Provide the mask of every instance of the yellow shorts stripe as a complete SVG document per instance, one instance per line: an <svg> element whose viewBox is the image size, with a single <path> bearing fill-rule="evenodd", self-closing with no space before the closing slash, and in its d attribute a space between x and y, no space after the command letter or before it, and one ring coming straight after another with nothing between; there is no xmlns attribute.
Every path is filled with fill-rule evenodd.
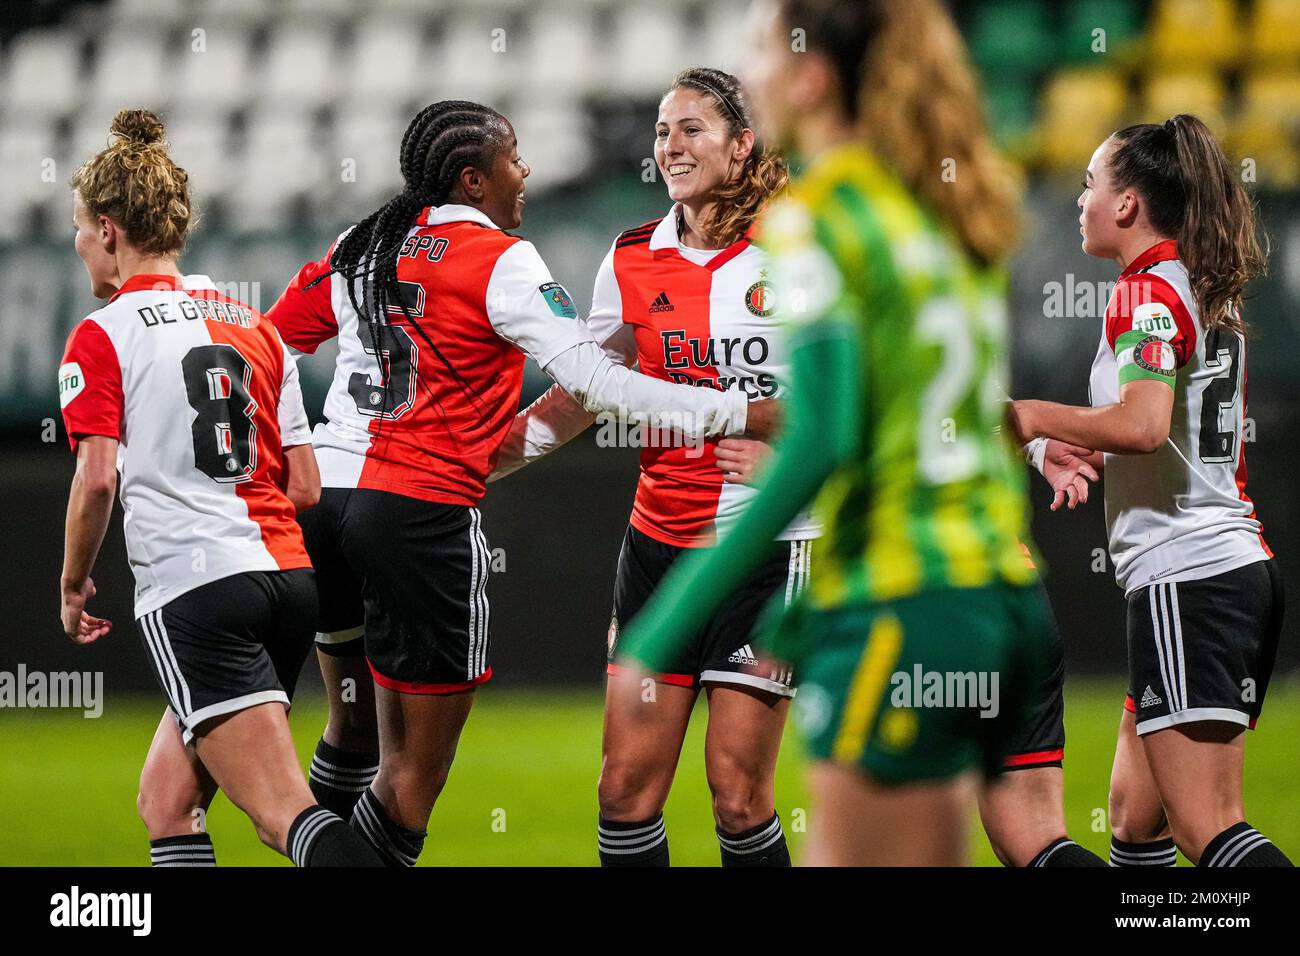
<svg viewBox="0 0 1300 956"><path fill-rule="evenodd" d="M864 751L886 686L900 656L903 638L901 622L894 614L882 614L873 624L851 684L839 732L833 745L832 756L836 761L856 763Z"/></svg>

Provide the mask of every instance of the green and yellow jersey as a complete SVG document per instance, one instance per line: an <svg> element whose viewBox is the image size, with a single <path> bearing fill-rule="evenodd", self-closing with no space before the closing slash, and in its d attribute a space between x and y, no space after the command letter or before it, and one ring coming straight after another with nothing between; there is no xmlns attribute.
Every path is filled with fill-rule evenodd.
<svg viewBox="0 0 1300 956"><path fill-rule="evenodd" d="M857 453L837 464L815 500L824 533L811 573L809 598L813 607L888 600L935 588L1031 583L1036 576L1019 543L1026 538L1027 504L1022 463L1000 431L1004 410L998 382L1007 378L1006 278L1001 269L977 267L955 239L864 146L842 146L822 155L767 217L762 239L772 253L779 300L796 350L802 338L824 336L838 323L849 326L856 344L857 386L840 400L857 402Z"/></svg>

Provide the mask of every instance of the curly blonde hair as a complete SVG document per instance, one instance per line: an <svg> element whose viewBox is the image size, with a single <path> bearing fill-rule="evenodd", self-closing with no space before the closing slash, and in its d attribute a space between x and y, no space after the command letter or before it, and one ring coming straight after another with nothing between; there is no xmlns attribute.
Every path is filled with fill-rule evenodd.
<svg viewBox="0 0 1300 956"><path fill-rule="evenodd" d="M71 179L71 186L81 197L91 214L109 216L123 231L128 241L142 253L163 256L179 256L195 218L187 172L172 161L164 137L164 124L154 113L143 109L121 110L112 121L108 146L81 165Z"/></svg>

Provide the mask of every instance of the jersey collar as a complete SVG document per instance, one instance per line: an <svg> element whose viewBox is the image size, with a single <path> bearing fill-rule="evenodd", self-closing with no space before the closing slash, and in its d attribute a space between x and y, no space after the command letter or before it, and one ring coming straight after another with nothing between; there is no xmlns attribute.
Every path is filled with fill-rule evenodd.
<svg viewBox="0 0 1300 956"><path fill-rule="evenodd" d="M128 278L108 300L111 303L124 294L141 291L180 290L184 288L184 281L182 277L173 275L149 274L137 274Z"/></svg>
<svg viewBox="0 0 1300 956"><path fill-rule="evenodd" d="M479 209L467 205L448 203L438 206L432 206L428 208L428 214L425 219L425 225L430 226L445 224L453 222L468 221L493 229L500 229L497 225Z"/></svg>
<svg viewBox="0 0 1300 956"><path fill-rule="evenodd" d="M653 231L648 245L652 252L668 249L676 253L679 247L678 230L678 222L682 208L680 203L675 203ZM751 227L742 238L725 249L718 250L712 259L700 267L715 271L747 248L750 244L753 228Z"/></svg>
<svg viewBox="0 0 1300 956"><path fill-rule="evenodd" d="M1150 247L1134 259L1121 273L1121 278L1132 274L1161 261L1174 260L1178 258L1175 240L1170 239L1162 241Z"/></svg>

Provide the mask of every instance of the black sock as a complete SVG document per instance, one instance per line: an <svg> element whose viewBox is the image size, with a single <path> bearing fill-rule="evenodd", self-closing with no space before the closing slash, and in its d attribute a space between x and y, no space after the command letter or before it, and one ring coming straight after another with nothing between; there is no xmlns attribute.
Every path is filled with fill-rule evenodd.
<svg viewBox="0 0 1300 956"><path fill-rule="evenodd" d="M1243 821L1228 828L1211 840L1201 855L1199 865L1203 867L1293 867L1292 862L1265 836Z"/></svg>
<svg viewBox="0 0 1300 956"><path fill-rule="evenodd" d="M1113 867L1172 867L1176 865L1177 852L1173 839L1169 838L1143 843L1128 843L1111 836L1110 862Z"/></svg>
<svg viewBox="0 0 1300 956"><path fill-rule="evenodd" d="M318 743L310 765L309 782L311 790L320 805L346 819L350 818L357 802L376 776L379 768L379 755L375 753L357 753L343 750L329 744L322 738Z"/></svg>
<svg viewBox="0 0 1300 956"><path fill-rule="evenodd" d="M603 816L599 818L598 833L598 846L601 865L605 867L669 867L669 848L662 812L647 820L627 822L606 820Z"/></svg>
<svg viewBox="0 0 1300 956"><path fill-rule="evenodd" d="M291 825L286 842L288 854L297 867L376 867L384 865L372 848L338 816L317 804L301 812Z"/></svg>
<svg viewBox="0 0 1300 956"><path fill-rule="evenodd" d="M196 833L188 835L163 838L150 841L151 867L216 867L214 848L210 836L206 833Z"/></svg>
<svg viewBox="0 0 1300 956"><path fill-rule="evenodd" d="M736 834L729 833L719 828L715 828L721 850L721 862L723 867L791 867L791 859L778 814L774 813L768 821Z"/></svg>
<svg viewBox="0 0 1300 956"><path fill-rule="evenodd" d="M372 790L367 787L358 801L352 817L352 826L367 840L389 867L414 867L422 850L427 836L426 832L411 830L392 820Z"/></svg>
<svg viewBox="0 0 1300 956"><path fill-rule="evenodd" d="M1108 865L1103 859L1068 838L1058 838L1038 853L1028 865L1030 867L1104 867Z"/></svg>

